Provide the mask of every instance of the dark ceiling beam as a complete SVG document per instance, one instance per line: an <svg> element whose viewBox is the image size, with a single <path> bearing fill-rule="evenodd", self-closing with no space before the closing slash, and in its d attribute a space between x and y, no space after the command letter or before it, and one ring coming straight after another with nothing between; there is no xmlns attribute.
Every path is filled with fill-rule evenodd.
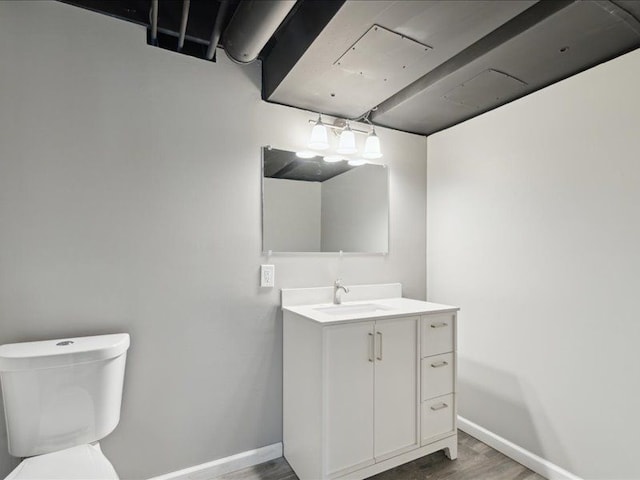
<svg viewBox="0 0 640 480"><path fill-rule="evenodd" d="M299 0L285 27L275 34L263 51L263 70L262 93L263 99L268 100L278 86L304 54L321 32L344 4L346 0Z"/></svg>
<svg viewBox="0 0 640 480"><path fill-rule="evenodd" d="M383 102L374 109L370 118L375 123L376 118L400 105L446 77L477 59L485 55L506 42L521 34L552 15L574 3L575 0L541 0L526 10L440 65L398 92Z"/></svg>
<svg viewBox="0 0 640 480"><path fill-rule="evenodd" d="M596 0L595 3L607 12L619 18L631 29L637 34L640 35L640 19L639 19L620 5L614 1L604 0Z"/></svg>

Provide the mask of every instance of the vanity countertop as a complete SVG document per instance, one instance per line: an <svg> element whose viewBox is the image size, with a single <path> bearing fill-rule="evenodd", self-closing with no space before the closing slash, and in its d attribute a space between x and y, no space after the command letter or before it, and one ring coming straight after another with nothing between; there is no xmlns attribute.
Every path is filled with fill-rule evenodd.
<svg viewBox="0 0 640 480"><path fill-rule="evenodd" d="M400 297L388 298L344 302L339 305L328 303L306 305L284 306L283 310L291 312L321 324L334 324L355 322L372 319L380 319L413 315L452 312L459 311L458 307L451 306Z"/></svg>

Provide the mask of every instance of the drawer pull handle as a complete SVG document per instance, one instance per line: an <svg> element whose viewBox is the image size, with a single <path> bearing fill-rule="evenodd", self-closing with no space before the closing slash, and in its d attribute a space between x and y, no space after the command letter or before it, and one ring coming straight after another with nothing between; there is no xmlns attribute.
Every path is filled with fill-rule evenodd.
<svg viewBox="0 0 640 480"><path fill-rule="evenodd" d="M374 337L373 333L369 332L368 334L369 338L369 347L368 358L369 362L374 362L374 353L373 355L374 347Z"/></svg>
<svg viewBox="0 0 640 480"><path fill-rule="evenodd" d="M441 362L432 363L431 366L433 368L438 368L449 365L448 364L448 362L444 361L439 361Z"/></svg>
<svg viewBox="0 0 640 480"><path fill-rule="evenodd" d="M431 324L431 328L440 328L448 326L449 325L445 322L438 322L440 323Z"/></svg>
<svg viewBox="0 0 640 480"><path fill-rule="evenodd" d="M431 410L436 411L443 409L448 407L448 405L444 402L437 405L431 406Z"/></svg>
<svg viewBox="0 0 640 480"><path fill-rule="evenodd" d="M379 332L376 332L379 337L379 353L377 357L376 358L377 360L382 361L383 359L383 340L382 333L378 331Z"/></svg>

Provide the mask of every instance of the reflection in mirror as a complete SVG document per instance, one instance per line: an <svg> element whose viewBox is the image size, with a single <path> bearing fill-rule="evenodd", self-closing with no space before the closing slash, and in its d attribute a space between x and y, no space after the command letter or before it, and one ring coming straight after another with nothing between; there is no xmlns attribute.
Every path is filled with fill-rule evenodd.
<svg viewBox="0 0 640 480"><path fill-rule="evenodd" d="M389 206L388 201L388 169L382 165L365 164L357 166L349 165L347 161L327 162L320 157L300 158L293 152L267 147L263 147L263 251L284 252L335 252L388 253Z"/></svg>

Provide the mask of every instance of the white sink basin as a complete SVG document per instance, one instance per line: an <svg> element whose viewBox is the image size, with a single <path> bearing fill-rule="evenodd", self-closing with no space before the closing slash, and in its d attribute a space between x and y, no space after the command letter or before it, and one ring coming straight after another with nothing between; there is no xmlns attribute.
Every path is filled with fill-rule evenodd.
<svg viewBox="0 0 640 480"><path fill-rule="evenodd" d="M325 314L334 315L349 315L371 313L378 311L385 311L392 310L391 308L377 304L358 304L354 305L337 305L313 308L317 311Z"/></svg>

